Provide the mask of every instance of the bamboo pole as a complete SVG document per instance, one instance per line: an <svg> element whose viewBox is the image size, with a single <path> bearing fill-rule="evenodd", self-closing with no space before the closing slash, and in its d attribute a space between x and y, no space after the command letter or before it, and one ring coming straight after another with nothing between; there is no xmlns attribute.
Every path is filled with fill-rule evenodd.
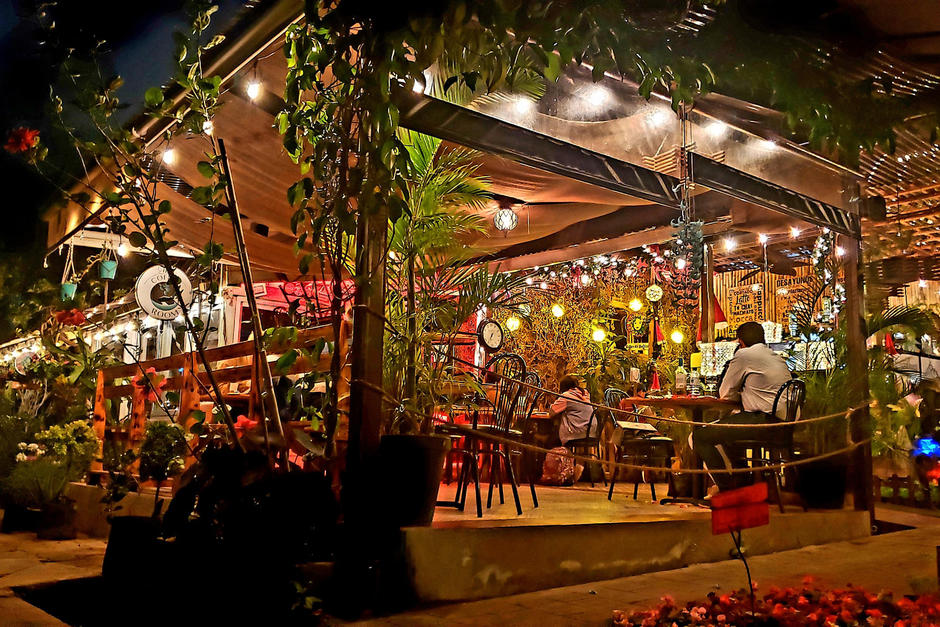
<svg viewBox="0 0 940 627"><path fill-rule="evenodd" d="M254 292L250 263L245 242L244 235L230 168L224 142L220 137L218 143L222 169L225 177L228 203L240 268L245 286L246 298L249 308L253 332L255 351L254 359L256 368L260 376L262 386L261 403L261 420L266 451L270 452L268 421L270 416L278 434L283 438L284 433L274 392L273 379L262 337L263 330L256 298Z"/></svg>

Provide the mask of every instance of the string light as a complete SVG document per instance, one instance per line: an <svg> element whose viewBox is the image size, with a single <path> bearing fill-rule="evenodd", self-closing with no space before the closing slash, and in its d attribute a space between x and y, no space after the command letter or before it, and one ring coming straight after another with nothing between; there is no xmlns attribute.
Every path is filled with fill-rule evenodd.
<svg viewBox="0 0 940 627"><path fill-rule="evenodd" d="M580 281L582 285L587 286L591 284L593 280L589 274L582 274L580 278Z"/></svg>
<svg viewBox="0 0 940 627"><path fill-rule="evenodd" d="M124 257L128 255L129 251L125 243L121 242L117 248L117 254L120 256Z"/></svg>
<svg viewBox="0 0 940 627"><path fill-rule="evenodd" d="M547 282L544 282L544 281L539 284L539 288L543 290L547 290L548 286Z"/></svg>
<svg viewBox="0 0 940 627"><path fill-rule="evenodd" d="M175 149L171 148L167 148L167 149L163 151L162 158L163 163L169 166L175 165L177 155Z"/></svg>
<svg viewBox="0 0 940 627"><path fill-rule="evenodd" d="M528 285L532 285L534 281L533 281L532 277L526 277L525 282Z"/></svg>
<svg viewBox="0 0 940 627"><path fill-rule="evenodd" d="M685 258L684 258L679 257L675 262L675 266L678 270L682 270L686 267L687 263Z"/></svg>
<svg viewBox="0 0 940 627"><path fill-rule="evenodd" d="M758 235L758 239L760 243L760 244L765 245L768 241L769 238L767 234L762 233Z"/></svg>
<svg viewBox="0 0 940 627"><path fill-rule="evenodd" d="M638 298L634 298L629 302L628 306L631 311L636 312L641 311L643 307L643 303Z"/></svg>
<svg viewBox="0 0 940 627"><path fill-rule="evenodd" d="M565 313L565 309L560 303L556 303L551 306L551 312L553 316L557 318L561 318Z"/></svg>
<svg viewBox="0 0 940 627"><path fill-rule="evenodd" d="M922 289L926 288L927 287L927 283L926 279L922 278L920 278L918 282L918 287Z"/></svg>
<svg viewBox="0 0 940 627"><path fill-rule="evenodd" d="M206 120L202 126L203 133L208 135L212 135L214 131L214 123L210 120Z"/></svg>
<svg viewBox="0 0 940 627"><path fill-rule="evenodd" d="M521 324L521 320L515 316L510 316L506 321L506 327L509 331L514 332L520 328Z"/></svg>
<svg viewBox="0 0 940 627"><path fill-rule="evenodd" d="M256 80L251 80L246 87L246 93L250 100L255 101L260 95L262 86L260 82Z"/></svg>
<svg viewBox="0 0 940 627"><path fill-rule="evenodd" d="M836 255L836 256L841 257L846 253L845 249L841 246L837 246L835 251Z"/></svg>
<svg viewBox="0 0 940 627"><path fill-rule="evenodd" d="M734 239L730 237L726 237L723 241L724 249L728 252L733 251L736 247L736 243Z"/></svg>
<svg viewBox="0 0 940 627"><path fill-rule="evenodd" d="M678 329L672 331L670 337L671 341L676 344L681 344L685 340L684 335L682 331Z"/></svg>
<svg viewBox="0 0 940 627"><path fill-rule="evenodd" d="M592 331L592 339L596 342L600 343L604 341L607 337L607 332L603 328L597 327Z"/></svg>
<svg viewBox="0 0 940 627"><path fill-rule="evenodd" d="M790 226L790 235L792 238L796 238L800 236L801 231L798 227L794 226Z"/></svg>

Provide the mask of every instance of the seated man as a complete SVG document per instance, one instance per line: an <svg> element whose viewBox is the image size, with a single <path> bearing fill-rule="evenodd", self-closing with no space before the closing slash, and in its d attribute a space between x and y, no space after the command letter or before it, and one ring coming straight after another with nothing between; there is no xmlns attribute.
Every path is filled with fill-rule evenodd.
<svg viewBox="0 0 940 627"><path fill-rule="evenodd" d="M590 421L594 408L586 402L590 402L589 393L581 387L578 379L572 375L567 375L559 382L559 390L561 394L551 405L549 415L552 419L561 416L559 435L562 445L566 445L568 441L596 435L598 431L597 421ZM589 421L592 423L592 434L587 433Z"/></svg>
<svg viewBox="0 0 940 627"><path fill-rule="evenodd" d="M719 388L719 397L740 401L743 411L721 419L711 426L694 429L691 438L692 445L708 469L731 468L731 463L723 446L733 445L738 440L768 439L776 435L782 435L783 428L774 429L722 428L716 425L727 424L765 424L779 421L779 417L771 415L775 397L779 389L792 378L784 359L772 351L765 343L763 326L755 322L746 322L737 329L738 348L734 356L728 363ZM719 489L730 489L733 485L732 475L718 473L713 477ZM778 414L785 416L785 407L778 407Z"/></svg>

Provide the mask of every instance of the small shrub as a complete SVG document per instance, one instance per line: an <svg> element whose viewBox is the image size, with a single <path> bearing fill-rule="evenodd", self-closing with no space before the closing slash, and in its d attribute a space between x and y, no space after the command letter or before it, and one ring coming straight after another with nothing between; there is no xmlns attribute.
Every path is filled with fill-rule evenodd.
<svg viewBox="0 0 940 627"><path fill-rule="evenodd" d="M63 495L69 480L69 470L64 463L50 458L43 457L34 460L17 463L10 475L2 484L0 491L4 505L17 505L23 507L38 508L59 501Z"/></svg>
<svg viewBox="0 0 940 627"><path fill-rule="evenodd" d="M91 425L86 420L80 420L61 425L55 425L37 434L35 439L46 448L46 454L67 466L70 480L79 479L87 472L98 450L98 439Z"/></svg>

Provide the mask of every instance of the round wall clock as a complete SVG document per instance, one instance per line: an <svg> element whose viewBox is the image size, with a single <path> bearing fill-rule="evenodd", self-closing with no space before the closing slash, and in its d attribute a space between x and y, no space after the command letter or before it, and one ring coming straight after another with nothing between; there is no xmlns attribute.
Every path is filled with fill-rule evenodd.
<svg viewBox="0 0 940 627"><path fill-rule="evenodd" d="M504 333L501 325L496 321L492 319L485 319L479 325L477 331L478 342L489 352L497 352L501 347L504 340Z"/></svg>
<svg viewBox="0 0 940 627"><path fill-rule="evenodd" d="M657 302L661 299L663 295L663 291L661 287L655 284L651 284L647 289L645 293L647 299L651 302Z"/></svg>

